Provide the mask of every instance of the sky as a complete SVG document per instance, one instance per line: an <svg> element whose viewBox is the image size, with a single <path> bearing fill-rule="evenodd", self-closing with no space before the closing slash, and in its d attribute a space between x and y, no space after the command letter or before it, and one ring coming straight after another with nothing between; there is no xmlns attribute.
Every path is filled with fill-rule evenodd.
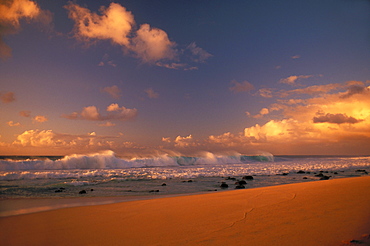
<svg viewBox="0 0 370 246"><path fill-rule="evenodd" d="M153 1L131 0L123 1L95 0L54 1L44 0L0 0L0 155L52 155L85 154L112 149L118 156L137 157L160 155L204 155L208 153L223 154L251 154L270 153L274 155L370 155L370 0L309 0L305 1L287 0L184 1L157 0Z"/></svg>

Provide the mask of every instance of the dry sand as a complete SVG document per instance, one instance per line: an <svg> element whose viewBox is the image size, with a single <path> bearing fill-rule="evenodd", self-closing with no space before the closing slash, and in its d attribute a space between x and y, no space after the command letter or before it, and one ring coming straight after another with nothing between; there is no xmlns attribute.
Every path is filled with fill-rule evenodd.
<svg viewBox="0 0 370 246"><path fill-rule="evenodd" d="M198 195L194 195L134 201L104 205L77 207L0 218L0 244L5 245L256 245L260 246L267 245L323 245L327 246L349 244L352 239L361 240L363 245L367 245L363 234L370 234L370 177L360 177L285 185L244 190L239 190Z"/></svg>

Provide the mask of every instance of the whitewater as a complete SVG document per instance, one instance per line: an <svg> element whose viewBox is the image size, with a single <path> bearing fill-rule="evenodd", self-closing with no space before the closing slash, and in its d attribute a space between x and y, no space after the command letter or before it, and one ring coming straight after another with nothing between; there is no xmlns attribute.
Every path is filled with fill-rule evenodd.
<svg viewBox="0 0 370 246"><path fill-rule="evenodd" d="M241 188L251 188L274 185L321 180L323 176L331 179L367 175L370 170L370 156L274 156L269 153L263 153L256 155L244 155L240 154L228 155L218 155L208 152L196 157L163 155L152 157L127 159L118 157L112 150L86 155L70 155L58 157L26 157L4 156L0 157L0 199L19 198L69 198L85 196L90 197L112 197L152 195L183 194L199 192L212 192L235 189L245 176L251 176ZM221 187L224 183L229 187Z"/></svg>

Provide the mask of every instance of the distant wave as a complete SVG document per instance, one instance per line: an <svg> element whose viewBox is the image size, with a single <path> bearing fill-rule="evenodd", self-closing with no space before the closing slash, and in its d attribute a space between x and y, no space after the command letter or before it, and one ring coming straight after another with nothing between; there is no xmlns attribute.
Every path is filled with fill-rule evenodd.
<svg viewBox="0 0 370 246"><path fill-rule="evenodd" d="M270 162L274 161L274 157L271 153L266 153L259 155L250 156L244 155L222 156L216 155L212 153L209 153L204 157L170 156L166 155L162 155L157 157L147 158L138 158L128 159L118 158L112 150L86 155L76 155L78 154L68 155L59 159L40 158L40 159L31 158L27 159L6 159L0 160L0 171L11 171L34 170L65 170L88 169L119 169L130 168L153 167L189 166L196 165L238 164L258 162Z"/></svg>

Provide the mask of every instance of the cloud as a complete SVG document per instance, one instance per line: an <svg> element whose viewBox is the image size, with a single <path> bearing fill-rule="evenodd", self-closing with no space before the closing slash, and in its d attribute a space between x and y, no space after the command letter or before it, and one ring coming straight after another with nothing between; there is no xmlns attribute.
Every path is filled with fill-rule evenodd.
<svg viewBox="0 0 370 246"><path fill-rule="evenodd" d="M0 98L3 103L8 103L12 102L16 100L15 98L15 94L12 92L8 92L4 93L0 92Z"/></svg>
<svg viewBox="0 0 370 246"><path fill-rule="evenodd" d="M108 65L113 67L117 67L117 65L115 64L113 60L109 60L109 55L107 54L105 54L102 59L98 65L99 66L103 66Z"/></svg>
<svg viewBox="0 0 370 246"><path fill-rule="evenodd" d="M102 92L106 92L107 93L115 99L117 99L121 98L121 90L115 85L114 85L110 87L106 87L101 90Z"/></svg>
<svg viewBox="0 0 370 246"><path fill-rule="evenodd" d="M170 69L174 69L176 70L181 69L186 71L189 70L196 70L199 68L194 66L189 66L188 64L184 63L167 63L157 62L156 65L160 67L164 67Z"/></svg>
<svg viewBox="0 0 370 246"><path fill-rule="evenodd" d="M211 145L213 148L212 144L218 146L221 150L227 148L231 148L235 150L237 148L244 145L249 144L251 143L250 139L246 137L241 134L236 135L229 132L227 132L217 136L213 135L209 136L207 140L206 139L206 143Z"/></svg>
<svg viewBox="0 0 370 246"><path fill-rule="evenodd" d="M37 117L36 115L33 119L34 122L37 122L42 123L48 121L48 120L45 116L39 115Z"/></svg>
<svg viewBox="0 0 370 246"><path fill-rule="evenodd" d="M98 126L107 127L111 127L117 125L113 123L108 121L108 122L100 124L98 124Z"/></svg>
<svg viewBox="0 0 370 246"><path fill-rule="evenodd" d="M92 106L84 107L81 112L74 112L68 115L62 115L63 118L72 119L88 120L93 121L117 120L129 120L134 119L137 115L137 109L130 109L123 107L125 106L119 107L119 105L117 104L111 104L106 109L107 113L104 115L100 114L99 110L96 106Z"/></svg>
<svg viewBox="0 0 370 246"><path fill-rule="evenodd" d="M341 124L346 123L353 124L363 121L361 120L355 119L354 117L350 117L345 114L337 113L339 114L333 114L327 113L326 115L322 115L316 116L313 118L313 123L326 123Z"/></svg>
<svg viewBox="0 0 370 246"><path fill-rule="evenodd" d="M168 137L162 137L162 142L171 143L171 139Z"/></svg>
<svg viewBox="0 0 370 246"><path fill-rule="evenodd" d="M248 81L244 81L240 83L235 80L231 81L232 82L230 83L235 85L229 88L229 89L235 93L246 92L250 91L254 89L254 86L250 83Z"/></svg>
<svg viewBox="0 0 370 246"><path fill-rule="evenodd" d="M163 30L153 27L146 23L141 25L139 29L135 29L136 25L133 14L124 7L116 3L111 3L108 8L102 7L100 9L101 15L92 12L88 9L71 2L64 7L68 10L69 18L75 22L74 29L74 37L80 40L89 43L99 40L108 40L117 45L121 46L125 54L130 54L144 62L167 68L176 69L182 68L185 70L190 70L194 67L179 61L181 53L177 48L177 44L169 39L168 34ZM192 43L187 48L191 54L190 59L194 62L203 62L211 56L209 53ZM98 64L102 66L107 63L103 61Z"/></svg>
<svg viewBox="0 0 370 246"><path fill-rule="evenodd" d="M20 111L19 114L20 116L25 117L30 117L31 115L31 111Z"/></svg>
<svg viewBox="0 0 370 246"><path fill-rule="evenodd" d="M261 96L266 98L270 98L273 97L273 89L267 88L262 88L258 90L257 94Z"/></svg>
<svg viewBox="0 0 370 246"><path fill-rule="evenodd" d="M293 75L291 76L290 76L286 78L280 79L280 83L292 85L296 85L296 82L303 79L307 79L313 77L313 75L302 75L296 76L298 75Z"/></svg>
<svg viewBox="0 0 370 246"><path fill-rule="evenodd" d="M166 60L172 60L177 59L177 51L173 48L177 45L168 39L167 33L162 30L157 28L153 28L148 24L143 24L137 32L137 36L132 39L132 46L129 48L136 53L137 57L141 59L145 62L153 63L154 62L165 59Z"/></svg>
<svg viewBox="0 0 370 246"><path fill-rule="evenodd" d="M33 20L41 23L46 26L51 23L52 16L50 12L40 9L36 2L29 0L10 0L6 1L2 1L0 4L0 27L1 25L0 34L0 57L4 59L11 57L11 49L8 45L4 43L3 39L3 35L14 34L20 30L20 20L25 19L28 21Z"/></svg>
<svg viewBox="0 0 370 246"><path fill-rule="evenodd" d="M89 41L93 39L108 40L123 47L126 51L130 51L134 52L135 56L146 62L153 62L165 59L174 59L176 56L176 51L172 48L176 45L168 39L168 35L163 30L156 28L151 28L149 24L145 24L141 25L140 29L134 32L133 27L135 23L134 17L131 12L127 11L126 8L116 3L111 3L108 8L101 7L100 11L101 15L93 13L89 10L71 2L64 7L69 11L69 18L75 22L74 33L76 38L85 41Z"/></svg>
<svg viewBox="0 0 370 246"><path fill-rule="evenodd" d="M10 122L7 122L8 126L12 126L11 127L15 126L19 126L22 125L18 122L16 123L12 121L8 121Z"/></svg>
<svg viewBox="0 0 370 246"><path fill-rule="evenodd" d="M342 95L340 97L344 99L347 98L351 97L352 95L359 94L363 93L370 90L370 87L366 87L362 84L353 84L349 86L347 91Z"/></svg>
<svg viewBox="0 0 370 246"><path fill-rule="evenodd" d="M91 133L79 135L64 134L56 133L51 130L40 130L28 130L17 136L17 140L12 143L16 146L31 147L50 147L61 148L66 149L71 148L75 149L76 148L88 149L93 148L108 148L112 147L112 141L108 140L116 137L104 136L99 136Z"/></svg>
<svg viewBox="0 0 370 246"><path fill-rule="evenodd" d="M192 135L189 135L185 137L179 136L178 135L174 141L175 144L173 145L176 147L184 148L189 147L194 147L200 145L193 139Z"/></svg>
<svg viewBox="0 0 370 246"><path fill-rule="evenodd" d="M287 97L293 95L305 94L310 95L316 95L325 94L332 91L344 88L346 86L345 84L333 83L331 84L321 85L317 85L309 86L305 88L296 89L292 90L287 90L289 91L282 90L277 93L280 97Z"/></svg>
<svg viewBox="0 0 370 246"><path fill-rule="evenodd" d="M133 15L122 6L116 3L111 3L108 8L100 8L101 15L91 12L89 9L81 7L73 2L68 2L70 3L64 7L69 11L69 18L75 22L74 31L75 37L81 40L88 41L91 39L100 39L111 40L113 43L128 47L130 43L129 36L133 25L135 24Z"/></svg>
<svg viewBox="0 0 370 246"><path fill-rule="evenodd" d="M192 56L193 57L191 57L193 61L202 63L206 61L208 58L212 57L212 55L203 49L199 47L197 47L195 42L194 42L189 45L188 45L187 49L191 52Z"/></svg>
<svg viewBox="0 0 370 246"><path fill-rule="evenodd" d="M15 144L23 146L32 146L36 147L45 146L54 146L58 144L53 138L57 135L51 130L43 130L41 131L37 130L28 130L17 136L17 140L12 144Z"/></svg>
<svg viewBox="0 0 370 246"><path fill-rule="evenodd" d="M259 113L260 114L258 114L252 117L255 118L261 118L265 115L269 114L270 112L268 108L262 108Z"/></svg>
<svg viewBox="0 0 370 246"><path fill-rule="evenodd" d="M298 55L295 55L290 58L294 59L298 59L302 56Z"/></svg>
<svg viewBox="0 0 370 246"><path fill-rule="evenodd" d="M313 149L320 144L323 146L331 146L332 150L348 147L348 151L357 151L358 143L364 143L370 141L370 90L357 88L353 87L353 83L359 85L364 83L347 82L342 84L331 84L323 86L313 86L301 89L312 98L298 99L278 100L277 103L271 104L268 111L279 111L281 119L273 119L262 125L257 124L244 129L244 136L252 140L252 145L272 149L281 153L288 152L290 148L297 150L298 146L306 146L306 150ZM324 92L346 88L346 84L348 87L347 92L337 92L330 94ZM284 143L285 150L281 147L279 148L280 143ZM289 93L286 95L301 95L298 93ZM316 149L320 153L324 150ZM354 139L359 140L354 143ZM343 96L348 94L352 96Z"/></svg>
<svg viewBox="0 0 370 246"><path fill-rule="evenodd" d="M146 92L148 97L152 99L155 99L159 97L159 94L156 92L151 88L148 89L144 91Z"/></svg>

